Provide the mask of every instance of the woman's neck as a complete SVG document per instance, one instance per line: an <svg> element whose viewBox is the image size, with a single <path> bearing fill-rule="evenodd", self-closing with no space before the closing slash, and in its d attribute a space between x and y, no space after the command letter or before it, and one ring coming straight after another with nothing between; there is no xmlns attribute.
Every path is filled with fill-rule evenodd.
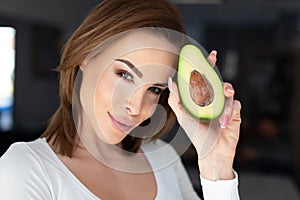
<svg viewBox="0 0 300 200"><path fill-rule="evenodd" d="M86 119L83 119L78 129L79 133L78 135L79 143L78 147L74 149L74 156L87 156L87 153L92 158L97 160L110 167L117 170L127 172L147 172L152 171L151 167L148 162L144 154L141 149L136 153L129 152L122 149L121 143L117 144L117 145L105 143L98 135L94 130Z"/></svg>

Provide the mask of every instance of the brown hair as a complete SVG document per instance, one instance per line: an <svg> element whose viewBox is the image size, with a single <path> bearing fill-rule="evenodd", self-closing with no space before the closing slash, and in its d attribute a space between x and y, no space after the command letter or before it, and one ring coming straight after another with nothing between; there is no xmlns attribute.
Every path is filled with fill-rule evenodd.
<svg viewBox="0 0 300 200"><path fill-rule="evenodd" d="M114 35L128 30L145 27L159 27L174 30L181 33L185 33L184 28L177 10L168 0L105 0L94 8L70 38L63 49L59 66L57 67L60 77L60 92L61 102L59 107L52 117L47 128L41 137L46 137L47 141L51 141L55 152L72 157L73 147L79 143L75 141L76 137L76 128L73 120L72 109L72 93L74 88L75 80L79 67L88 55L100 44ZM167 113L167 120L162 130L153 137L154 140L170 129L175 120L175 116L167 102L168 95L167 92L160 97L160 104L163 105ZM128 136L122 142L124 149L134 152L139 149L142 139Z"/></svg>

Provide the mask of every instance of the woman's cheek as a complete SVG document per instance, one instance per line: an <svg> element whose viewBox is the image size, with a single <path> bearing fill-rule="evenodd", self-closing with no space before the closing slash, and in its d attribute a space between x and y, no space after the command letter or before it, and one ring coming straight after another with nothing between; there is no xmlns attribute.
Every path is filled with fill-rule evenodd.
<svg viewBox="0 0 300 200"><path fill-rule="evenodd" d="M159 99L159 96L155 97L151 96L145 99L147 99L147 100L145 104L146 104L147 110L149 114L149 117L151 117L154 113L157 108Z"/></svg>

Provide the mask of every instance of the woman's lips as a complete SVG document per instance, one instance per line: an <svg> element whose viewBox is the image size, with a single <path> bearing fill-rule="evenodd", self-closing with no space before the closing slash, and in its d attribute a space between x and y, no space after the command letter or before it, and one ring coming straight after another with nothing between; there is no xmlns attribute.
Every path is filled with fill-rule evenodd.
<svg viewBox="0 0 300 200"><path fill-rule="evenodd" d="M114 127L120 131L125 132L126 132L133 128L134 127L134 123L130 121L116 117L117 116L112 116L109 112L108 114L111 120Z"/></svg>

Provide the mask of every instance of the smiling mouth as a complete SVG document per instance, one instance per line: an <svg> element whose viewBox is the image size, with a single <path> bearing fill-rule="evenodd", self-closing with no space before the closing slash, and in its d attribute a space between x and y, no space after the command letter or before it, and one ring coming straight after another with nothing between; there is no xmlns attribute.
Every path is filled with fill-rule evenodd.
<svg viewBox="0 0 300 200"><path fill-rule="evenodd" d="M110 118L112 122L112 124L114 127L115 128L120 131L123 132L127 132L134 127L134 124L133 123L125 122L121 121L123 122L121 122L110 114L109 112L108 115Z"/></svg>

